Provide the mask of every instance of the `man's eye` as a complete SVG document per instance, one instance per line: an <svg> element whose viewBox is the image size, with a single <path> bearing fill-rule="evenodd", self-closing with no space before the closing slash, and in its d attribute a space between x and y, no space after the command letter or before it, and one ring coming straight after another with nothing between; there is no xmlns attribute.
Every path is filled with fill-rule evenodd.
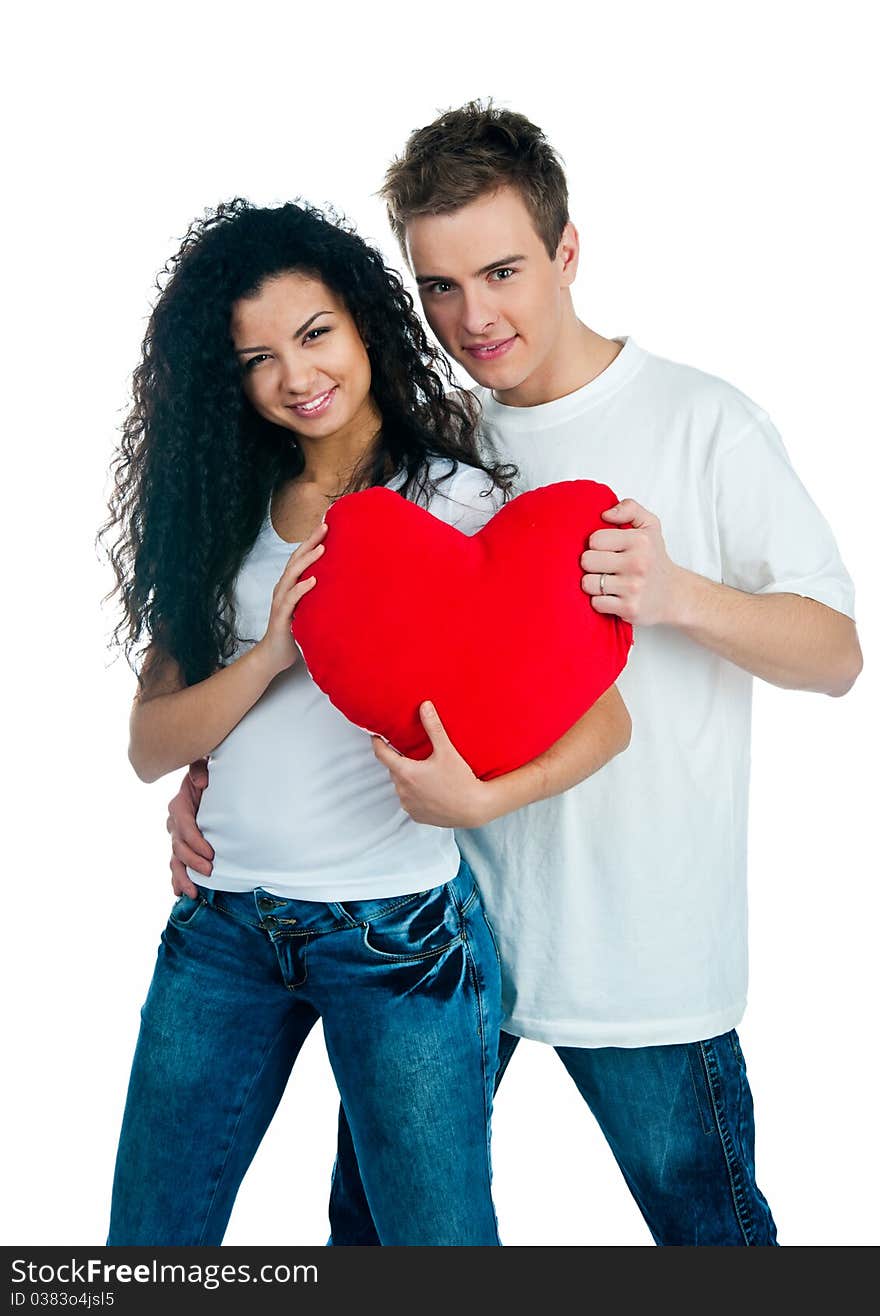
<svg viewBox="0 0 880 1316"><path fill-rule="evenodd" d="M492 271L490 277L495 278L499 281L506 281L507 276L513 275L516 271L511 267L505 267Z"/></svg>
<svg viewBox="0 0 880 1316"><path fill-rule="evenodd" d="M442 295L450 290L452 286L450 283L443 281L438 281L428 286L428 291L433 294L438 294Z"/></svg>

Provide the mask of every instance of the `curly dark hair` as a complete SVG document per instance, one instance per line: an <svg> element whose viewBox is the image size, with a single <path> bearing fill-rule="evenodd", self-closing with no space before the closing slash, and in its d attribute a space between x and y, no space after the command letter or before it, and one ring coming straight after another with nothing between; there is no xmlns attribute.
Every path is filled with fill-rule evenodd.
<svg viewBox="0 0 880 1316"><path fill-rule="evenodd" d="M197 219L157 279L158 297L143 340L142 359L133 374L133 399L111 467L110 516L96 535L117 577L104 602L119 594L123 615L112 634L110 645L122 645L132 668L132 650L145 638L140 657L152 640L177 661L188 685L207 678L232 655L237 638L231 590L242 562L256 539L273 490L305 468L295 434L260 417L245 397L229 326L234 302L254 294L273 276L294 270L318 278L344 301L367 348L372 374L371 392L381 416L381 432L346 491L386 483L393 474L402 475L401 494L423 501L463 463L482 469L507 497L517 470L483 460L476 443L477 406L469 394L455 390L448 362L430 343L400 278L345 220L301 201L264 209L236 197ZM429 468L432 458L448 458L449 472L432 479ZM115 529L119 532L109 549L103 542Z"/></svg>

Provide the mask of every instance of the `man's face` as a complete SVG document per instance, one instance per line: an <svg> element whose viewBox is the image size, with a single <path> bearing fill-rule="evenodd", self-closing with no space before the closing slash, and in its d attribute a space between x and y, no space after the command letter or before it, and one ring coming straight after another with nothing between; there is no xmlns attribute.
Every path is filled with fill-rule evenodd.
<svg viewBox="0 0 880 1316"><path fill-rule="evenodd" d="M416 277L425 316L441 345L479 384L501 393L518 387L545 364L555 348L577 263L577 236L572 226L567 224L555 259L551 259L517 190L508 185L451 213L413 218L407 225L406 240L411 265Z"/></svg>

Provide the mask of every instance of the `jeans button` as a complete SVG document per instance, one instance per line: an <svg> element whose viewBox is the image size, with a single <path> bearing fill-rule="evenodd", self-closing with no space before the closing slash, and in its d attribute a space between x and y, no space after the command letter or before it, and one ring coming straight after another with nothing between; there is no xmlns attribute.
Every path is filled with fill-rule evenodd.
<svg viewBox="0 0 880 1316"><path fill-rule="evenodd" d="M263 927L267 930L274 930L278 925L278 919L274 916L268 916L263 919Z"/></svg>
<svg viewBox="0 0 880 1316"><path fill-rule="evenodd" d="M272 908L274 902L270 899L266 897L258 898L258 905L260 909L264 911Z"/></svg>

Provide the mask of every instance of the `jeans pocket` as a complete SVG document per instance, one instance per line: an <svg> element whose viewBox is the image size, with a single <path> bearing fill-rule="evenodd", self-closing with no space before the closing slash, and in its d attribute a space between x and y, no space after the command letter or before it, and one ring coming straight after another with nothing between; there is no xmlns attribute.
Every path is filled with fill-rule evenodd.
<svg viewBox="0 0 880 1316"><path fill-rule="evenodd" d="M742 1073L746 1073L746 1065L739 1041L738 1035L734 1029L727 1034L734 1058Z"/></svg>
<svg viewBox="0 0 880 1316"><path fill-rule="evenodd" d="M499 966L501 966L501 958L497 936L491 921L486 912L484 904L480 900L477 911L482 917L485 924L493 947L495 952L495 956Z"/></svg>
<svg viewBox="0 0 880 1316"><path fill-rule="evenodd" d="M409 961L438 956L462 940L461 916L448 883L427 892L416 901L408 903L365 923L364 928L364 946L375 956L384 960Z"/></svg>
<svg viewBox="0 0 880 1316"><path fill-rule="evenodd" d="M190 926L201 912L207 905L207 900L200 894L195 897L184 894L180 895L174 904L169 915L169 922L180 929Z"/></svg>
<svg viewBox="0 0 880 1316"><path fill-rule="evenodd" d="M704 1134L716 1133L709 1079L704 1066L703 1049L706 1043L694 1042L685 1045L694 1098Z"/></svg>

